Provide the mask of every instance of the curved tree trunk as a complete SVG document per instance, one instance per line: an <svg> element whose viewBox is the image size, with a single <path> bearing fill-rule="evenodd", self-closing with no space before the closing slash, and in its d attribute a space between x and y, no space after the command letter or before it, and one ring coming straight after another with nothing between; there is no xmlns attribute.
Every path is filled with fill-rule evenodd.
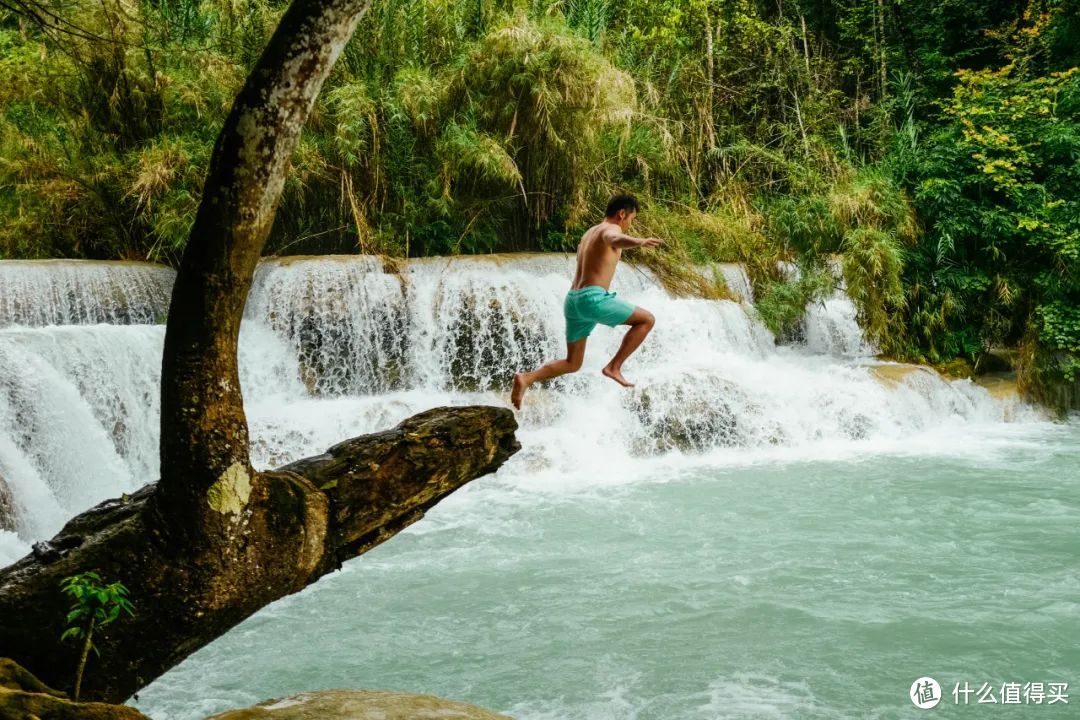
<svg viewBox="0 0 1080 720"><path fill-rule="evenodd" d="M518 449L510 410L480 407L436 409L411 418L392 430L343 442L322 455L271 472L255 473L251 464L236 358L240 323L252 276L274 216L289 162L315 98L369 0L296 0L286 13L236 101L216 143L202 199L174 287L163 354L160 482L122 499L107 502L73 519L51 542L36 544L34 553L0 572L0 650L53 687L71 688L78 649L60 642L67 602L58 589L62 577L91 570L128 586L136 614L97 630L95 643L102 653L90 661L82 684L87 698L120 702L198 649L273 600L299 590L417 520L431 506L469 480L495 470Z"/></svg>
<svg viewBox="0 0 1080 720"><path fill-rule="evenodd" d="M160 505L163 529L185 543L220 542L234 534L237 525L216 509L211 495L235 494L251 483L247 424L242 403L236 355L240 324L252 277L275 215L288 166L316 96L371 0L296 0L288 9L233 105L215 146L202 198L174 286L163 354Z"/></svg>

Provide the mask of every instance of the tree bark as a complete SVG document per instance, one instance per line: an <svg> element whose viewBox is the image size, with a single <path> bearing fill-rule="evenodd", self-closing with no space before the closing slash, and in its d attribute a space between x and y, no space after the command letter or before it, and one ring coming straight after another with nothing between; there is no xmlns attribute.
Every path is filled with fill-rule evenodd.
<svg viewBox="0 0 1080 720"><path fill-rule="evenodd" d="M805 15L800 11L799 15L802 33L803 52L808 81L808 85L813 86L814 82L810 62L810 57L808 35Z"/></svg>
<svg viewBox="0 0 1080 720"><path fill-rule="evenodd" d="M886 48L885 25L885 15L884 0L875 0L873 17L876 57L878 64L878 70L880 86L879 92L881 101L885 99L888 93Z"/></svg>
<svg viewBox="0 0 1080 720"><path fill-rule="evenodd" d="M290 159L317 94L370 0L297 0L289 7L235 102L216 143L196 220L175 281L166 330L162 370L160 481L128 497L106 502L70 521L57 536L0 574L0 650L52 686L70 689L76 650L60 642L67 606L58 584L64 577L91 570L127 586L136 614L99 629L94 638L102 656L88 666L83 684L86 697L119 702L268 603L299 590L419 519L428 508L467 481L495 470L518 449L513 414L507 409L477 407L433 410L411 418L392 430L347 441L320 455L271 472L252 470L236 355L241 318L254 270L273 220Z"/></svg>
<svg viewBox="0 0 1080 720"><path fill-rule="evenodd" d="M711 151L716 147L714 107L715 87L715 63L714 38L711 17L706 6L704 13L705 25L706 80L707 88L705 102L706 106L705 113L706 141L707 149Z"/></svg>
<svg viewBox="0 0 1080 720"><path fill-rule="evenodd" d="M274 217L290 161L316 96L371 0L295 0L285 14L237 98L216 143L202 197L174 286L164 345L161 414L161 474L158 498L151 504L160 508L160 529L180 544L234 544L240 526L215 509L213 497L250 483L252 474L246 418L243 409L236 354L240 323L252 277Z"/></svg>
<svg viewBox="0 0 1080 720"><path fill-rule="evenodd" d="M108 501L74 518L49 542L37 544L33 553L0 573L0 655L11 657L49 686L70 691L79 647L60 641L68 600L58 590L62 578L91 569L128 587L136 614L95 630L94 640L100 652L87 666L82 688L85 698L119 703L176 664L270 602L300 590L418 520L435 503L475 477L494 471L520 447L513 435L517 425L510 410L491 407L437 408L410 418L391 430L347 440L322 454L255 476L245 503L234 497L223 500L229 514L244 528L235 545L215 547L212 552L230 558L226 568L201 548L176 548L162 531L158 512L147 512L161 486L149 485L127 498Z"/></svg>

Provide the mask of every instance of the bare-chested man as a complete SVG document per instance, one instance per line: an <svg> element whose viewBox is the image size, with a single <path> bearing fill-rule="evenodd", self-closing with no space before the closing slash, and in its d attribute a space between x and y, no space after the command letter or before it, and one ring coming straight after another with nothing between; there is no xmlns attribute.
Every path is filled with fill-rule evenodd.
<svg viewBox="0 0 1080 720"><path fill-rule="evenodd" d="M534 383L578 371L582 365L587 338L598 323L610 326L625 324L630 326L618 351L601 372L627 388L633 386L621 374L622 364L640 345L653 327L655 319L652 313L618 298L608 289L623 249L635 247L658 247L663 241L654 238L642 239L626 235L639 209L637 201L632 195L617 195L609 201L604 221L588 230L583 236L577 251L577 270L572 286L563 304L566 323L567 355L565 359L552 361L535 370L514 375L511 401L519 410L526 390Z"/></svg>

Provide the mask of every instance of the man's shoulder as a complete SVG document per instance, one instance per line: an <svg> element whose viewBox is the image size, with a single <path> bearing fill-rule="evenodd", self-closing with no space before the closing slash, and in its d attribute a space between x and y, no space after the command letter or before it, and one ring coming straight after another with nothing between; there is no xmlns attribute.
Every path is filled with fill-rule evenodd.
<svg viewBox="0 0 1080 720"><path fill-rule="evenodd" d="M601 222L591 228L587 231L587 236L593 236L605 239L609 238L616 233L614 231L615 226L607 222Z"/></svg>

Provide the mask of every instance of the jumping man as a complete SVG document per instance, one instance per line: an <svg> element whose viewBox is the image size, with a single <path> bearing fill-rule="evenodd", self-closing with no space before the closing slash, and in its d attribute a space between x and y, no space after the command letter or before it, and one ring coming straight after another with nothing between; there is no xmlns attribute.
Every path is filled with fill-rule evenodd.
<svg viewBox="0 0 1080 720"><path fill-rule="evenodd" d="M607 291L624 248L660 246L663 242L657 238L641 239L626 235L639 209L637 201L632 195L618 195L609 200L604 221L585 232L577 250L577 270L572 286L564 301L564 313L566 321L567 358L550 362L531 372L515 373L511 402L519 410L526 390L535 382L550 379L580 370L583 360L587 338L598 323L613 327L622 323L630 326L616 354L601 372L625 387L633 387L621 374L622 364L640 345L653 327L655 319L652 313L616 297L616 293Z"/></svg>

